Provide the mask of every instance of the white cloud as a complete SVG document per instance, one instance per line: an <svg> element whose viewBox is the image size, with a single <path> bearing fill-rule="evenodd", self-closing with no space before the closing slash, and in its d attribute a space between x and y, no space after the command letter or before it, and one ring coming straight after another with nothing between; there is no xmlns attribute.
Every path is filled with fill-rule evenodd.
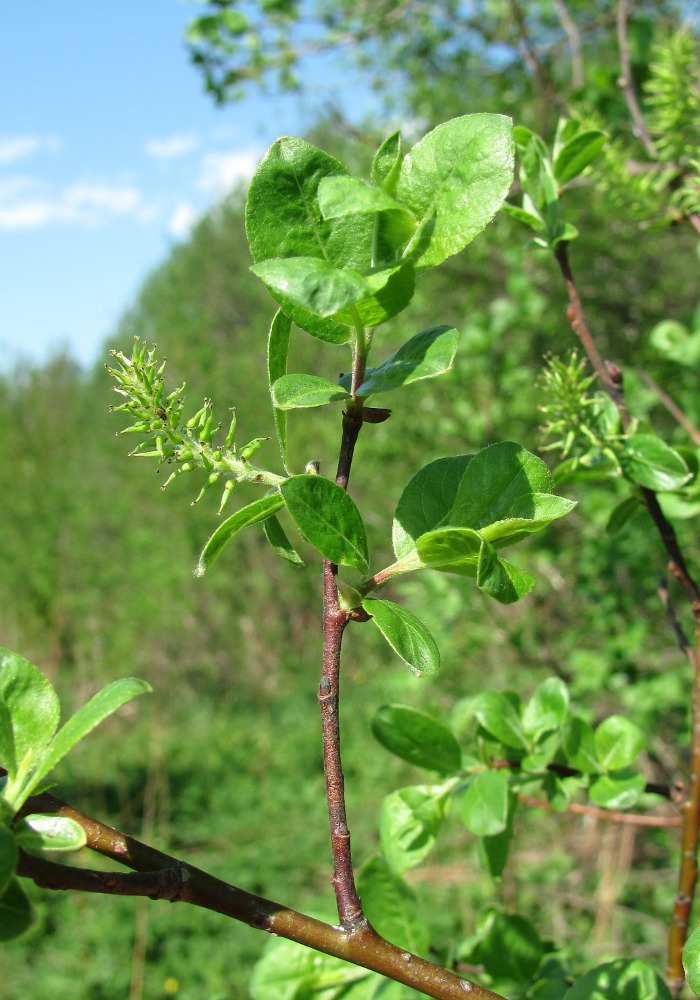
<svg viewBox="0 0 700 1000"><path fill-rule="evenodd" d="M60 141L54 136L17 135L19 136L0 136L0 164L9 164L25 158L42 149L54 151L60 147Z"/></svg>
<svg viewBox="0 0 700 1000"><path fill-rule="evenodd" d="M237 184L243 181L247 181L252 177L261 155L257 148L245 151L226 153L209 153L205 155L202 161L199 179L197 185L200 190L219 196L224 195Z"/></svg>
<svg viewBox="0 0 700 1000"><path fill-rule="evenodd" d="M141 192L131 185L119 184L98 184L86 182L77 182L56 193L49 191L37 181L30 178L7 178L0 186L0 230L29 229L52 223L62 223L94 227L102 225L111 217L130 216L142 222L153 216L153 208L145 203Z"/></svg>
<svg viewBox="0 0 700 1000"><path fill-rule="evenodd" d="M183 238L187 237L199 217L199 213L191 203L186 201L180 201L176 207L173 213L168 227L171 234L177 238Z"/></svg>
<svg viewBox="0 0 700 1000"><path fill-rule="evenodd" d="M198 147L200 142L199 137L193 133L174 134L164 138L151 138L146 143L146 151L149 156L160 159L167 159L179 157L188 154Z"/></svg>

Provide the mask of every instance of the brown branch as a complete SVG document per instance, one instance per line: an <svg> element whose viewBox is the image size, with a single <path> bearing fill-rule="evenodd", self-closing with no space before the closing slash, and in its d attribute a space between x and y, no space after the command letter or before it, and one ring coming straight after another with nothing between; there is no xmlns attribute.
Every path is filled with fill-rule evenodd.
<svg viewBox="0 0 700 1000"><path fill-rule="evenodd" d="M681 825L683 819L679 816L666 817L606 810L586 803L570 803L564 811L590 816L620 824L654 827L669 827ZM553 807L549 801L521 794L518 797L524 804L553 811Z"/></svg>
<svg viewBox="0 0 700 1000"><path fill-rule="evenodd" d="M621 89L633 120L635 132L650 158L656 159L658 155L657 150L643 116L635 93L632 76L630 54L627 33L627 21L628 13L626 0L619 0L617 15L617 25L618 45L621 67L621 72L617 82Z"/></svg>
<svg viewBox="0 0 700 1000"><path fill-rule="evenodd" d="M678 793L676 789L664 784L652 782L647 782L644 787L644 792L648 794L655 794L674 802L678 800ZM561 777L580 777L583 772L567 765L555 763L549 763L546 768L548 773ZM520 770L520 761L501 758L491 758L489 766L494 769L508 768L512 770Z"/></svg>
<svg viewBox="0 0 700 1000"><path fill-rule="evenodd" d="M647 386L653 390L658 397L661 403L683 428L688 434L695 445L700 446L700 431L674 401L656 382L645 370L639 369L638 373Z"/></svg>
<svg viewBox="0 0 700 1000"><path fill-rule="evenodd" d="M687 936L687 928L697 883L698 873L697 853L700 836L700 668L696 667L692 699L691 726L691 763L687 797L682 806L683 830L681 844L681 858L678 885L668 937L668 951L666 979L672 993L677 996L685 982L682 955ZM694 608L696 624L696 664L700 662L700 602Z"/></svg>
<svg viewBox="0 0 700 1000"><path fill-rule="evenodd" d="M657 590L661 601L663 605L670 625L676 637L680 651L686 656L691 668L696 669L696 658L695 651L690 644L680 623L676 615L674 606L670 595L668 589L666 581L662 579Z"/></svg>
<svg viewBox="0 0 700 1000"><path fill-rule="evenodd" d="M103 824L46 793L27 800L25 812L42 812L70 817L81 825L87 836L87 847L139 873L134 888L157 888L158 879L172 880L173 894L162 897L189 903L241 921L253 927L288 939L378 973L440 1000L463 1000L467 993L476 1000L504 1000L500 995L385 941L369 924L350 931L327 924L262 897L249 893ZM113 879L117 891L125 887L124 874L89 873L86 880L79 869L66 867L59 877L55 869L63 866L51 865L50 872L43 863L34 870L45 885L60 881L62 888L81 888L90 884L89 891L99 891L96 886ZM38 859L21 860L23 865L34 864ZM22 873L33 879L34 875L27 870Z"/></svg>

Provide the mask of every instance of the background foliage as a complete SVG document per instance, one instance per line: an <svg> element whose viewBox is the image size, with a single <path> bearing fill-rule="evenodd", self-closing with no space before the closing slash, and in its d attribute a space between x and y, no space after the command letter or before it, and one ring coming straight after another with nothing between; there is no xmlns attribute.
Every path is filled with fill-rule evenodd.
<svg viewBox="0 0 700 1000"><path fill-rule="evenodd" d="M68 711L108 679L128 673L147 679L155 691L91 737L93 753L62 764L60 794L105 819L253 890L320 914L332 913L315 700L320 646L317 616L320 579L314 568L297 571L276 561L260 532L249 530L202 582L191 575L219 499L211 495L190 508L192 484L176 480L162 496L155 475L125 458L125 439L116 440L105 371L82 372L65 356L6 374L0 380L0 410L6 450L1 464L0 631L5 646L17 649L49 674ZM443 666L439 682L416 680L399 668L373 630L358 630L345 678L344 731L349 813L359 862L376 849L379 802L392 788L424 779L371 741L370 721L381 703L400 701L458 723L464 699L485 688L530 691L547 675L563 677L594 720L628 711L652 735L644 756L650 778L673 781L687 745L687 667L675 645L656 591L664 560L641 513L611 536L605 523L624 486L567 488L580 501L575 513L523 545L520 561L539 581L522 606L497 607L464 582L433 575L396 585L442 640ZM538 376L546 353L565 354L572 345L554 262L522 247L526 231L502 214L467 252L424 280L409 315L394 321L394 345L434 322L453 324L463 333L457 363L436 391L416 383L390 420L374 429L372 451L359 444L356 495L378 537L416 463L510 438L535 452L540 444ZM401 16L402 4L322 6L318 21L329 38L351 19L365 70L387 80L388 115L410 113L428 127L464 111L496 111L549 134L563 102L610 131L615 155L644 157L618 88L612 4L569 3L569 13L583 29L581 82L553 4L531 4L522 23L515 4L485 3L472 18L460 3L427 4L419 17ZM5 950L4 980L8 998L38 994L69 998L246 996L249 971L264 942L248 928L161 903L35 893L40 926ZM660 404L648 376L673 396L698 426L700 413L693 368L658 350L657 322L669 319L694 329L697 261L691 227L657 225L665 201L652 186L613 184L588 184L570 195L570 217L582 233L571 252L590 323L605 355L623 366L631 408L680 446L689 440ZM671 834L531 811L520 816L518 848L495 892L505 906L528 912L543 936L577 945L568 958L590 964L625 952L660 963L673 890ZM151 276L108 345L128 350L134 334L158 344L174 384L187 374L189 396L238 407L242 436L274 432L262 369L270 310L264 288L250 276L241 194L234 191ZM454 820L414 881L435 941L460 942L474 932L480 909L494 900L494 885L481 870L473 838ZM635 80L643 85L656 51L680 16L673 4L638 4L630 32ZM338 413L327 409L319 420L289 418L293 462L319 459L325 472L333 469ZM360 140L329 114L310 139L369 171L372 150L364 144L388 132L387 122L370 122ZM335 381L338 370L318 371L315 340L299 338L290 370L313 370ZM523 25L539 56L539 67L522 58ZM268 10L294 15L295 4L262 4ZM686 524L679 521L681 540L693 541Z"/></svg>

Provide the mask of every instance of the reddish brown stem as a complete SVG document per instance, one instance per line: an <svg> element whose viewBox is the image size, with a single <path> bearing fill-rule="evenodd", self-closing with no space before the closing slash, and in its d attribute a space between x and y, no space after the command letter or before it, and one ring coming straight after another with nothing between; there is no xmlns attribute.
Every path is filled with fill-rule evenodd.
<svg viewBox="0 0 700 1000"><path fill-rule="evenodd" d="M653 827L668 827L681 825L682 819L678 816L651 816L644 814L618 812L608 810L585 803L570 803L564 811L591 816L606 821L622 824ZM529 806L553 811L552 805L546 800L521 794L518 797L520 801Z"/></svg>
<svg viewBox="0 0 700 1000"><path fill-rule="evenodd" d="M700 836L700 669L696 667L692 699L691 720L691 750L690 773L686 798L682 806L683 829L681 844L681 858L678 885L668 937L668 954L666 978L670 990L676 997L684 985L685 977L682 960L682 954L687 936L688 923L697 883L698 871L697 855ZM696 663L700 662L700 602L696 602L694 609L696 625Z"/></svg>
<svg viewBox="0 0 700 1000"><path fill-rule="evenodd" d="M157 897L187 902L241 921L253 927L297 942L318 951L340 958L404 984L439 1000L463 1000L467 994L477 1000L504 1000L500 995L393 945L381 938L369 925L350 931L327 924L259 896L251 894L105 825L45 793L27 801L26 810L68 816L80 824L85 831L90 849L140 873L135 889L156 888L159 879L175 891L164 891ZM85 879L81 870L67 867L58 875L55 869L62 867L25 855L22 861L24 875L49 886L111 892L110 879L121 889L125 889L124 874L91 873L92 878Z"/></svg>

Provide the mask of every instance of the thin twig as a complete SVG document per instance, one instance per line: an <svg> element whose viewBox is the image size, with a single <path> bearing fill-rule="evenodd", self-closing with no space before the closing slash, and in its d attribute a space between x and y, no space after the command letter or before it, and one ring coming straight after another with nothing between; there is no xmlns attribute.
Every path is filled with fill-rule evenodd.
<svg viewBox="0 0 700 1000"><path fill-rule="evenodd" d="M621 89L633 120L635 132L650 158L656 159L658 155L657 150L643 116L635 93L632 75L629 45L627 33L628 10L626 0L619 0L617 15L617 25L618 45L621 67L621 72L617 82Z"/></svg>
<svg viewBox="0 0 700 1000"><path fill-rule="evenodd" d="M629 813L608 810L585 803L570 803L564 811L590 816L619 824L626 824L653 827L669 827L681 825L683 819L679 816L662 817L643 814ZM519 800L525 804L533 807L542 808L553 811L553 806L546 800L524 795L518 795Z"/></svg>
<svg viewBox="0 0 700 1000"><path fill-rule="evenodd" d="M696 445L700 447L700 431L692 422L665 390L662 389L651 376L645 370L639 369L638 374L642 379L655 393L658 397L660 402L684 429Z"/></svg>
<svg viewBox="0 0 700 1000"><path fill-rule="evenodd" d="M159 877L177 881L180 892L177 899L241 921L251 926L288 939L378 973L440 1000L463 1000L467 994L475 1000L504 1000L498 994L387 942L368 925L354 931L348 931L312 918L262 897L251 894L105 825L45 793L27 800L25 811L50 813L69 817L78 822L86 834L88 848L140 873L135 886L153 888ZM59 880L53 867L49 873L45 862L25 854L22 860L24 876L50 882ZM66 866L61 875L62 888L83 888L81 870ZM123 875L92 873L103 879L116 879L120 888L124 888ZM145 883L143 873L147 873L149 881Z"/></svg>
<svg viewBox="0 0 700 1000"><path fill-rule="evenodd" d="M674 802L678 799L677 790L667 785L654 782L647 782L644 787L644 793L649 794L655 794ZM578 769L566 765L555 763L549 763L546 768L547 772L562 778L569 777L581 777L583 772ZM520 761L502 758L491 758L489 766L494 769L507 768L513 770L520 770Z"/></svg>
<svg viewBox="0 0 700 1000"><path fill-rule="evenodd" d="M696 660L695 651L688 641L682 626L676 615L675 610L668 588L666 580L661 579L658 586L657 591L666 613L670 625L676 637L680 651L684 654L692 668L696 669Z"/></svg>
<svg viewBox="0 0 700 1000"><path fill-rule="evenodd" d="M585 82L585 77L581 35L566 5L563 0L553 0L553 7L567 37L571 49L572 67L572 86L577 90L583 87Z"/></svg>
<svg viewBox="0 0 700 1000"><path fill-rule="evenodd" d="M697 884L698 872L697 852L700 835L700 669L696 669L693 689L691 719L691 762L687 796L682 806L683 829L681 845L681 856L678 885L668 937L668 953L666 973L666 981L672 993L677 996L685 982L682 955L687 936L688 923ZM700 603L694 607L696 624L696 663L700 663Z"/></svg>

